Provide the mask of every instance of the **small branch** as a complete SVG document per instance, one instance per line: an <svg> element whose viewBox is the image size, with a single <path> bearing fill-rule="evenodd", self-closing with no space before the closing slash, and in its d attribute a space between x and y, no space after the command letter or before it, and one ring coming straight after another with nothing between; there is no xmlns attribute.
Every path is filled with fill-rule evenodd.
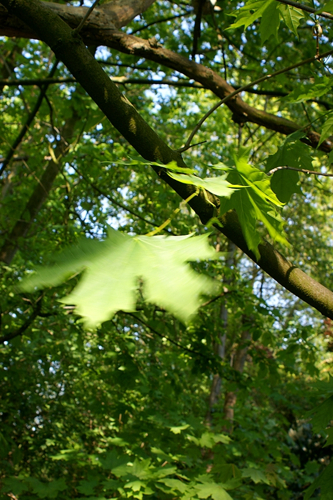
<svg viewBox="0 0 333 500"><path fill-rule="evenodd" d="M119 202L117 201L112 197L104 192L97 186L86 178L72 163L71 166L85 182L91 186L95 191L115 205L131 214L137 218L152 226L159 228L160 228L160 225L146 219ZM165 230L168 232L170 231Z"/></svg>
<svg viewBox="0 0 333 500"><path fill-rule="evenodd" d="M74 30L73 31L78 34L79 34L85 23L92 12L99 2L101 0L95 0L94 2L88 10L83 18L76 29Z"/></svg>
<svg viewBox="0 0 333 500"><path fill-rule="evenodd" d="M36 317L40 315L41 311L42 303L42 297L44 296L40 296L37 300L36 307L33 312L23 325L19 328L13 332L8 334L1 337L0 338L0 344L2 344L7 341L8 341L24 333L32 323Z"/></svg>
<svg viewBox="0 0 333 500"><path fill-rule="evenodd" d="M181 202L180 207L174 210L170 217L158 227L154 230L145 235L149 237L150 237L155 235L162 231L163 229L164 231L166 227L172 220L180 211L182 205L189 203L194 197L198 195L199 191L199 189L193 193L187 198Z"/></svg>
<svg viewBox="0 0 333 500"><path fill-rule="evenodd" d="M319 60L328 56L332 54L333 50L320 54L314 56L310 58L283 69L279 70L275 72L264 76L250 83L243 86L227 95L227 96L213 106L202 118L195 127L191 133L184 146L179 149L178 152L183 152L189 149L192 140L195 135L199 130L208 117L217 109L223 104L233 98L238 94L257 84L272 78L296 68L306 64Z"/></svg>
<svg viewBox="0 0 333 500"><path fill-rule="evenodd" d="M160 333L153 328L146 322L134 314L130 312L127 312L121 311L125 314L132 317L138 321L147 328L153 333L163 339L164 338L171 343L181 349L194 355L202 357L208 360L212 360L214 359L198 351L193 350L184 346L163 334Z"/></svg>
<svg viewBox="0 0 333 500"><path fill-rule="evenodd" d="M197 9L193 33L193 45L192 49L191 58L194 60L196 53L197 55L198 43L199 39L201 35L201 20L203 12L203 6L205 2L205 0L198 0L197 3Z"/></svg>
<svg viewBox="0 0 333 500"><path fill-rule="evenodd" d="M297 3L292 0L275 0L277 1L284 4L289 5L309 13L318 15L322 17L324 17L328 19L333 20L333 15L327 12L322 12L320 13L315 9L306 5Z"/></svg>
<svg viewBox="0 0 333 500"><path fill-rule="evenodd" d="M201 83L195 82L192 83L184 79L179 79L178 81L162 79L154 80L147 78L128 78L124 76L120 76L118 77L111 77L112 81L119 84L158 85L166 85L176 87L182 87L198 89L209 89ZM44 84L57 84L74 83L78 81L74 78L46 78L44 79L18 79L16 80L0 79L0 86L34 86L32 85L40 86ZM284 97L289 95L289 92L277 90L271 90L248 88L246 92L257 95L261 95L271 97ZM327 109L332 109L332 104L326 101L319 99L309 99L308 101L322 105ZM137 69L136 67L99 61L102 65L123 66L132 69ZM234 89L238 90L242 87L234 85Z"/></svg>
<svg viewBox="0 0 333 500"><path fill-rule="evenodd" d="M151 26L161 23L173 20L181 17L185 17L190 15L193 13L191 12L184 12L184 13L156 20L141 27L136 29L129 34L133 35L142 31L146 29Z"/></svg>
<svg viewBox="0 0 333 500"><path fill-rule="evenodd" d="M77 82L76 81L76 79L72 78L47 78L43 79L22 79L12 80L4 79L0 79L0 85L7 86L30 86L34 85L38 86L54 84L71 83Z"/></svg>
<svg viewBox="0 0 333 500"><path fill-rule="evenodd" d="M44 84L41 88L37 101L33 109L30 113L18 136L12 145L4 160L0 169L0 175L2 174L12 158L16 150L22 141L37 113L41 105L46 93L48 88L48 84ZM56 70L59 63L58 58L53 65L49 74L50 77L52 77Z"/></svg>
<svg viewBox="0 0 333 500"><path fill-rule="evenodd" d="M333 177L333 173L325 173L303 169L287 166L279 166L267 172L267 175L271 175L275 173L276 171L286 169L300 172L313 175L320 176Z"/></svg>
<svg viewBox="0 0 333 500"><path fill-rule="evenodd" d="M151 71L151 68L146 66L140 65L129 64L119 63L109 61L99 60L95 60L102 66L122 67L130 69L135 69ZM130 36L132 35L127 35Z"/></svg>

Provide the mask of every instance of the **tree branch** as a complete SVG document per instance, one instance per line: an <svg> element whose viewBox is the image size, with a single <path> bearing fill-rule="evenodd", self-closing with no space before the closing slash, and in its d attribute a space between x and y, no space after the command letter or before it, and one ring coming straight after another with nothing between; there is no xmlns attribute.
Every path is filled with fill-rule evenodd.
<svg viewBox="0 0 333 500"><path fill-rule="evenodd" d="M89 185L98 193L102 196L109 200L109 201L123 210L129 213L135 217L141 220L147 224L158 228L161 225L151 221L150 221L135 212L128 207L119 202L113 197L103 191L96 185L89 180L72 164L71 165L71 166L85 182ZM170 230L164 229L166 232L170 234Z"/></svg>
<svg viewBox="0 0 333 500"><path fill-rule="evenodd" d="M37 114L39 109L46 94L49 84L43 84L39 95L34 107L27 118L20 132L17 137L14 141L4 160L0 169L0 175L3 173L10 161L13 156L17 148L21 143L31 124ZM60 61L56 60L51 69L49 75L50 79L53 76L57 68L59 62Z"/></svg>
<svg viewBox="0 0 333 500"><path fill-rule="evenodd" d="M298 168L287 166L279 166L275 168L274 168L268 172L267 171L267 175L271 175L278 171L278 170L282 170L285 169L297 171L303 173L319 176L333 177L333 173L324 173L310 170Z"/></svg>
<svg viewBox="0 0 333 500"><path fill-rule="evenodd" d="M68 25L49 9L45 3L37 0L0 0L12 13L24 20L55 53L57 58L61 60L117 129L145 160L166 164L174 160L181 167L187 167L180 154L169 147L144 120L103 70L87 49L84 43L77 38L73 39L72 31ZM220 217L222 227L216 228L230 239L264 270L283 286L327 317L333 319L333 293L289 262L267 242L259 245L260 258L258 261L246 243L236 213L231 211ZM209 193L200 193L189 202L205 225L215 214L214 207L218 206L219 200ZM163 168L154 167L155 172L185 200L197 190L193 186L180 183L172 179ZM205 69L213 82L215 75L211 70ZM197 64L184 60L193 68L197 68Z"/></svg>
<svg viewBox="0 0 333 500"><path fill-rule="evenodd" d="M323 54L319 54L308 59L299 62L293 65L279 70L273 73L263 76L258 79L247 84L235 90L213 106L200 120L191 133L187 140L185 144L179 151L184 151L189 148L193 138L198 131L209 116L223 104L227 103L231 99L240 93L257 84L289 71L296 68L326 57L332 54L333 50L331 50Z"/></svg>
<svg viewBox="0 0 333 500"><path fill-rule="evenodd" d="M110 19L100 16L92 22L92 18L99 9L95 9L81 33L82 38L86 45L104 45L122 52L144 58L180 72L189 78L201 83L203 87L210 90L222 100L236 89L228 84L220 75L209 68L188 59L148 40L144 40L117 30ZM237 95L226 104L237 119L241 119L243 123L252 122L288 136L302 127L294 122L255 108L247 104ZM42 39L37 25L34 29L31 23L29 28L16 18L14 14L10 16L0 5L0 35L24 37ZM79 12L73 12L73 9L79 11L79 7L71 8L71 16L58 4L49 4L44 1L43 5L48 6L73 28L77 26L80 20ZM317 148L320 138L320 134L308 130L307 136L310 146ZM331 141L327 140L322 142L319 149L328 152L332 151L333 145ZM4 6L8 5L9 0L1 2Z"/></svg>
<svg viewBox="0 0 333 500"><path fill-rule="evenodd" d="M165 338L167 341L176 346L184 351L185 351L196 356L202 357L209 361L214 361L214 357L208 356L199 351L196 351L184 346L176 341L165 335L160 333L155 329L149 325L149 323L138 317L133 313L129 312L123 312L126 316L130 316L150 330L152 333L161 338Z"/></svg>
<svg viewBox="0 0 333 500"><path fill-rule="evenodd" d="M13 339L14 338L23 334L29 327L33 322L36 317L39 316L41 310L42 302L42 296L37 299L36 306L29 318L24 322L22 326L13 332L7 334L1 337L0 338L0 344L4 344L3 343Z"/></svg>

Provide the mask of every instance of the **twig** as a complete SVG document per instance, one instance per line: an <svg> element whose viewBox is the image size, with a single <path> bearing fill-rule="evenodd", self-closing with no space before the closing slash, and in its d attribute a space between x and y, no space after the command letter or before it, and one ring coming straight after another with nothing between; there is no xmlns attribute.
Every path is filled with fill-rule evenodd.
<svg viewBox="0 0 333 500"><path fill-rule="evenodd" d="M193 13L191 12L184 12L184 13L156 20L145 25L141 27L136 29L129 34L132 35L133 35L146 29L151 26L161 23L173 20L181 17L185 17L190 15Z"/></svg>
<svg viewBox="0 0 333 500"><path fill-rule="evenodd" d="M165 229L165 228L171 221L179 212L181 209L179 206L178 208L174 210L170 217L158 227L154 230L145 235L151 237ZM198 188L194 193L192 193L189 197L182 201L180 205L183 205L187 203L196 196L197 196L199 192Z"/></svg>
<svg viewBox="0 0 333 500"><path fill-rule="evenodd" d="M147 78L128 78L124 76L118 77L111 77L111 80L118 84L159 85L166 85L176 87L182 87L198 89L206 89L207 87L200 83L196 82L191 83L190 81L184 79L180 79L176 81L165 79L154 80ZM30 86L34 85L39 86L43 84L57 84L74 83L78 81L74 78L47 78L45 79L18 79L16 80L0 79L0 86ZM248 88L246 92L258 95L273 97L284 97L289 95L289 92L277 90L272 90ZM322 105L327 109L331 109L333 105L329 102L318 99L309 99L308 101ZM102 64L116 66L122 66L118 64L98 61ZM137 69L135 67L127 65L122 65L123 66L133 69ZM242 87L234 85L233 87L237 90Z"/></svg>
<svg viewBox="0 0 333 500"><path fill-rule="evenodd" d="M328 19L333 20L333 15L327 12L319 12L315 9L306 5L297 3L292 0L276 0L279 2L284 4L289 5L304 11L324 17Z"/></svg>
<svg viewBox="0 0 333 500"><path fill-rule="evenodd" d="M90 7L81 21L77 28L73 30L74 32L78 34L80 32L88 18L92 12L99 2L101 0L95 0L93 4Z"/></svg>
<svg viewBox="0 0 333 500"><path fill-rule="evenodd" d="M148 224L157 228L160 228L160 225L151 221L148 220L143 217L130 209L116 200L111 196L102 191L101 189L89 180L72 164L71 165L71 166L78 174L87 183L97 192L102 196L103 196L107 199L112 203L117 206L131 214L137 218L143 221ZM165 230L168 232L170 231Z"/></svg>
<svg viewBox="0 0 333 500"><path fill-rule="evenodd" d="M10 80L6 79L0 79L0 85L7 86L29 86L34 85L39 86L44 85L68 83L72 83L76 82L76 78L46 78L44 79L14 79Z"/></svg>
<svg viewBox="0 0 333 500"><path fill-rule="evenodd" d="M279 75L296 68L301 66L321 59L333 54L333 50L317 55L295 64L286 68L284 68L273 73L264 76L243 86L227 95L227 96L215 104L202 118L195 127L191 133L184 146L176 150L181 153L189 149L192 140L195 135L199 130L208 117L217 109L223 104L233 98L238 94L257 84Z"/></svg>
<svg viewBox="0 0 333 500"><path fill-rule="evenodd" d="M21 327L16 330L15 331L1 337L0 338L0 344L4 344L3 343L23 334L32 323L36 317L40 315L42 304L42 297L44 296L40 296L37 300L36 305L36 307L33 312L30 316Z"/></svg>
<svg viewBox="0 0 333 500"><path fill-rule="evenodd" d="M197 356L200 356L206 359L213 361L213 358L202 353L198 351L196 351L186 347L163 334L162 334L157 331L146 322L134 314L130 312L126 312L122 311L123 313L132 317L138 321L143 325L148 328L151 332L163 339L164 338L174 345L181 349Z"/></svg>
<svg viewBox="0 0 333 500"><path fill-rule="evenodd" d="M2 174L9 163L15 152L15 151L22 141L37 113L41 105L46 93L48 88L48 84L43 84L40 91L37 101L33 109L30 113L28 117L19 134L12 145L4 160L0 169L0 175ZM53 76L56 70L60 60L56 60L49 74L49 78Z"/></svg>
<svg viewBox="0 0 333 500"><path fill-rule="evenodd" d="M333 177L333 173L325 173L303 169L298 168L294 167L286 166L278 166L280 167L276 167L268 172L267 171L267 175L271 175L275 173L276 171L285 169L292 170L308 174L320 176Z"/></svg>

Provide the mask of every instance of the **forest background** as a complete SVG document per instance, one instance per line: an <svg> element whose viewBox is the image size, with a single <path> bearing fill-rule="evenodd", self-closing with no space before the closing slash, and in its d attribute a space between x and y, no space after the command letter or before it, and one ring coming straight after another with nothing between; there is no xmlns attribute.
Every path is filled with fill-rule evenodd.
<svg viewBox="0 0 333 500"><path fill-rule="evenodd" d="M331 165L333 161L332 48L333 2L270 0L181 2L158 0L68 1L0 0L1 176L0 417L0 497L23 500L32 498L95 499L123 498L244 500L333 498L332 428L333 400L332 366L333 334Z"/></svg>

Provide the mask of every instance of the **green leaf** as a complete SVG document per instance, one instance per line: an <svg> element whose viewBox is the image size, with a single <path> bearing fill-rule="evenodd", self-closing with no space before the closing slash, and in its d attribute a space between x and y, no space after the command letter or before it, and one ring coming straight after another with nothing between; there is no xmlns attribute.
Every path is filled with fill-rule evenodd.
<svg viewBox="0 0 333 500"><path fill-rule="evenodd" d="M211 497L215 500L232 500L232 498L223 487L219 484L211 482L206 483L202 484L197 484L195 487L198 492L197 495L199 498L206 499Z"/></svg>
<svg viewBox="0 0 333 500"><path fill-rule="evenodd" d="M257 483L261 483L270 484L266 476L261 470L250 468L246 468L241 471L243 479L244 478L250 478L253 482Z"/></svg>
<svg viewBox="0 0 333 500"><path fill-rule="evenodd" d="M320 500L333 500L333 459L323 472L313 483L305 492L304 496L304 500L308 500L310 498L317 488L320 488Z"/></svg>
<svg viewBox="0 0 333 500"><path fill-rule="evenodd" d="M149 479L152 475L152 470L151 472L150 467L151 460L150 458L143 460L138 460L137 457L134 461L131 472L132 474L140 479Z"/></svg>
<svg viewBox="0 0 333 500"><path fill-rule="evenodd" d="M317 13L326 12L333 14L333 0L331 0L327 3L321 8L317 11Z"/></svg>
<svg viewBox="0 0 333 500"><path fill-rule="evenodd" d="M230 437L223 434L215 434L207 431L202 434L202 435L198 440L198 444L202 447L212 448L216 443L221 442L225 444L231 443L230 442Z"/></svg>
<svg viewBox="0 0 333 500"><path fill-rule="evenodd" d="M295 8L295 7L289 5L281 4L278 7L278 8L285 23L291 32L292 31L295 35L297 38L298 36L298 32L297 30L300 23L300 20L304 18L305 14L303 10Z"/></svg>
<svg viewBox="0 0 333 500"><path fill-rule="evenodd" d="M283 145L279 147L276 153L268 157L266 161L266 171L270 172L281 167L288 167L308 169L312 170L312 157L310 148L305 144L298 140L304 136L304 132L296 132L285 139ZM295 193L301 194L302 192L298 184L299 182L299 172L281 168L283 169L273 172L271 183L272 190L273 190L281 202L286 203L289 201L291 196Z"/></svg>
<svg viewBox="0 0 333 500"><path fill-rule="evenodd" d="M125 161L117 160L117 165L135 166L140 165L151 166L155 166L180 173L187 174L194 174L196 170L189 168L185 167L181 167L175 162L177 161L172 161L166 164L163 164L159 162L147 162L143 161L141 157L131 157L130 160Z"/></svg>
<svg viewBox="0 0 333 500"><path fill-rule="evenodd" d="M235 21L228 29L234 29L243 26L245 30L249 26L256 20L262 16L264 12L275 0L250 0L242 7L230 14L231 15L236 17Z"/></svg>
<svg viewBox="0 0 333 500"><path fill-rule="evenodd" d="M170 428L171 432L173 432L175 434L179 434L184 430L186 430L189 426L189 424L183 424L185 425L178 426L174 426Z"/></svg>
<svg viewBox="0 0 333 500"><path fill-rule="evenodd" d="M312 155L309 146L308 146L299 140L306 135L301 131L297 131L286 138L282 146L280 146L275 154L269 156L266 161L266 173L273 169L280 166L287 166L306 169L312 169Z"/></svg>
<svg viewBox="0 0 333 500"><path fill-rule="evenodd" d="M328 156L330 163L333 163L333 150L329 153L329 158Z"/></svg>
<svg viewBox="0 0 333 500"><path fill-rule="evenodd" d="M56 480L51 481L47 483L46 482L42 482L35 478L27 478L26 480L31 486L34 493L40 498L53 498L57 497L59 492L65 490L67 487L64 479L63 478Z"/></svg>
<svg viewBox="0 0 333 500"><path fill-rule="evenodd" d="M84 239L55 258L53 266L38 269L36 273L21 284L21 290L31 291L36 287L56 286L71 276L84 270L84 274L79 284L70 295L60 301L65 304L75 304L77 313L83 317L86 327L94 327L110 318L119 310L134 312L139 278L144 280L143 293L147 302L156 304L168 310L184 322L188 321L195 313L200 305L200 296L216 291L217 284L211 279L193 271L187 262L193 260L217 258L215 250L208 245L206 235L193 237L193 236L168 237L160 236L149 237L145 236L130 236L109 228L107 240L101 241Z"/></svg>
<svg viewBox="0 0 333 500"><path fill-rule="evenodd" d="M202 179L196 176L192 175L178 174L169 172L169 176L178 181L187 184L191 184L201 188L205 189L215 195L222 197L230 197L235 190L238 186L234 186L229 183L226 179L226 175L218 177Z"/></svg>
<svg viewBox="0 0 333 500"><path fill-rule="evenodd" d="M9 492L13 493L15 495L20 495L23 491L27 491L28 487L24 480L21 479L23 478L11 477L7 477L2 480L2 484L1 491L2 493Z"/></svg>
<svg viewBox="0 0 333 500"><path fill-rule="evenodd" d="M104 458L99 458L99 461L104 469L111 470L116 467L123 464L128 462L128 457L119 457L118 459L117 453L115 450L111 450L113 451L108 452Z"/></svg>
<svg viewBox="0 0 333 500"><path fill-rule="evenodd" d="M177 479L167 478L163 479L160 479L158 482L163 484L167 486L171 489L171 493L176 494L177 490L181 493L185 493L188 488L187 484Z"/></svg>
<svg viewBox="0 0 333 500"><path fill-rule="evenodd" d="M333 111L330 111L327 115L328 117L325 122L322 128L322 130L319 143L318 142L318 147L319 147L321 143L325 140L331 135L333 134Z"/></svg>
<svg viewBox="0 0 333 500"><path fill-rule="evenodd" d="M214 475L217 475L219 481L223 483L238 482L242 476L241 472L236 465L232 464L221 464L217 463L219 464L214 464L213 471Z"/></svg>
<svg viewBox="0 0 333 500"><path fill-rule="evenodd" d="M221 199L220 213L222 214L231 209L236 209L244 236L249 247L255 254L258 259L260 257L258 246L260 242L260 236L257 230L256 223L259 219L265 226L273 239L280 242L285 245L289 245L284 235L283 228L283 223L281 218L274 206L282 207L282 203L278 199L276 195L272 190L270 184L270 178L263 172L257 168L248 164L245 156L234 157L235 168L231 170L227 167L229 172L228 180L235 184L239 184L247 188L234 192L229 200ZM222 165L215 168L226 169Z"/></svg>
<svg viewBox="0 0 333 500"><path fill-rule="evenodd" d="M235 21L228 29L233 29L244 26L244 30L258 19L261 18L260 30L261 42L264 43L272 34L276 39L281 17L289 29L298 37L297 29L300 23L300 20L305 17L305 13L300 9L287 5L279 5L273 0L250 0L242 7L230 14L236 17Z"/></svg>
<svg viewBox="0 0 333 500"><path fill-rule="evenodd" d="M97 479L92 479L90 480L84 480L80 481L78 486L76 487L79 492L86 495L93 495L94 493L94 488L99 484L99 480Z"/></svg>
<svg viewBox="0 0 333 500"><path fill-rule="evenodd" d="M325 76L323 77L316 77L314 83L308 84L300 84L295 87L293 91L288 94L288 96L282 98L281 101L294 102L302 102L317 98L326 95L331 89L333 85L332 79Z"/></svg>
<svg viewBox="0 0 333 500"><path fill-rule="evenodd" d="M333 445L333 427L332 427L328 429L327 428L326 432L328 436L327 435L327 440L324 446L326 447L327 446Z"/></svg>
<svg viewBox="0 0 333 500"><path fill-rule="evenodd" d="M288 203L292 195L295 193L303 194L298 184L299 182L299 172L282 168L281 170L278 170L273 174L271 182L271 187L274 192L282 203Z"/></svg>
<svg viewBox="0 0 333 500"><path fill-rule="evenodd" d="M329 396L322 404L306 413L306 414L312 418L311 422L313 427L313 431L316 433L326 429L326 428L329 423L333 418L333 395Z"/></svg>
<svg viewBox="0 0 333 500"><path fill-rule="evenodd" d="M277 2L269 4L267 8L263 12L260 24L260 29L259 27L261 38L261 42L262 44L272 36L278 41L278 31L280 23L279 6Z"/></svg>

